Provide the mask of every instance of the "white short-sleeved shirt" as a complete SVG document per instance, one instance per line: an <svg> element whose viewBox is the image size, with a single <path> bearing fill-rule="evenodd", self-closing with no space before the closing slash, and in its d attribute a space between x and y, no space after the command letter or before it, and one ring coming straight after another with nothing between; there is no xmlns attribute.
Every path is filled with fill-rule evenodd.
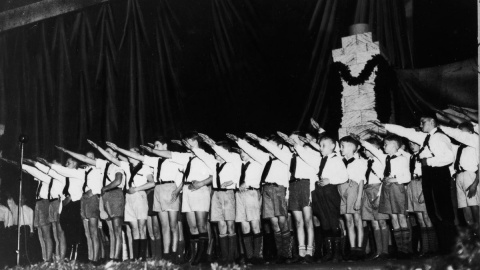
<svg viewBox="0 0 480 270"><path fill-rule="evenodd" d="M178 187L181 183L182 179L180 171L183 167L179 164L175 162L170 159L165 159L157 157L144 156L144 164L152 168L153 172L153 176L156 183L158 180L165 181L175 181L175 183ZM158 174L159 169L158 167L159 161L162 161L160 169L160 177ZM180 173L180 178L179 176Z"/></svg>
<svg viewBox="0 0 480 270"><path fill-rule="evenodd" d="M367 160L361 158L357 155L354 156L355 160L348 164L347 169L349 179L359 184L363 181L365 184L366 174L366 173L368 166Z"/></svg>
<svg viewBox="0 0 480 270"><path fill-rule="evenodd" d="M100 159L96 159L96 168L100 170L101 174L101 184L103 188L103 180L105 176L105 171L107 164L109 164L107 174L105 186L108 185L115 180L117 172L122 174L122 181L118 188L123 189L127 180L126 179L126 175L123 169L122 169L116 165L106 160Z"/></svg>
<svg viewBox="0 0 480 270"><path fill-rule="evenodd" d="M147 177L149 175L153 175L153 172L151 168L150 167L143 164L140 166L142 166L140 170L133 176L133 181L131 186L134 187L138 187L142 186L148 182ZM130 179L132 175L132 170L131 172L129 168L130 173L130 177L127 179L126 183L126 187L127 189L130 188Z"/></svg>
<svg viewBox="0 0 480 270"><path fill-rule="evenodd" d="M172 152L172 161L175 162L184 167L186 167L190 159L193 158L191 163L190 172L185 182L191 182L195 180L198 181L202 181L208 178L211 174L210 168L199 158L194 156L192 153L186 153Z"/></svg>

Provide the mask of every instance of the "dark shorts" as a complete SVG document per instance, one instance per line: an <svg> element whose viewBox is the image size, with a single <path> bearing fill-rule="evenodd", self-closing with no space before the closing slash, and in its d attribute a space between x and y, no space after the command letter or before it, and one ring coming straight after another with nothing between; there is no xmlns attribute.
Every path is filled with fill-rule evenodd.
<svg viewBox="0 0 480 270"><path fill-rule="evenodd" d="M125 198L122 190L118 188L115 189L107 192L103 195L103 198L104 208L109 218L119 217L123 217L124 216L125 206Z"/></svg>
<svg viewBox="0 0 480 270"><path fill-rule="evenodd" d="M283 186L278 186L267 184L263 186L263 196L262 213L262 217L266 219L267 218L271 218L281 216L287 216L286 188Z"/></svg>
<svg viewBox="0 0 480 270"><path fill-rule="evenodd" d="M318 185L315 185L315 189L312 193L312 210L314 215L320 220L321 226L323 230L330 230L336 232L339 230L340 209L341 199L338 189L337 185L328 184L328 185L322 187Z"/></svg>
<svg viewBox="0 0 480 270"><path fill-rule="evenodd" d="M147 195L148 209L148 216L156 216L157 214L156 210L155 212L154 209L154 199L155 201L154 189L149 189L151 190L146 191Z"/></svg>
<svg viewBox="0 0 480 270"><path fill-rule="evenodd" d="M49 206L50 202L46 199L43 199L36 202L35 208L34 227L39 227L44 226L50 224L49 219Z"/></svg>
<svg viewBox="0 0 480 270"><path fill-rule="evenodd" d="M422 181L421 179L414 179L408 184L407 188L408 206L407 211L412 212L426 212L426 207L423 196Z"/></svg>
<svg viewBox="0 0 480 270"><path fill-rule="evenodd" d="M82 219L88 219L95 218L99 219L100 217L99 202L99 196L97 195L93 195L89 196L85 194L84 194L81 199L81 215Z"/></svg>
<svg viewBox="0 0 480 270"><path fill-rule="evenodd" d="M49 202L49 222L59 222L59 209L60 201L61 200L57 199L56 200Z"/></svg>
<svg viewBox="0 0 480 270"><path fill-rule="evenodd" d="M379 191L382 184L378 182L378 184L365 185L363 194L361 211L362 219L370 221L375 220L386 220L390 218L388 214L379 213L378 209L379 207Z"/></svg>
<svg viewBox="0 0 480 270"><path fill-rule="evenodd" d="M290 182L289 187L289 193L288 210L291 211L302 211L304 207L310 206L310 181L308 180L299 180L301 181Z"/></svg>
<svg viewBox="0 0 480 270"><path fill-rule="evenodd" d="M406 214L407 206L407 194L405 186L403 184L393 183L384 183L382 186L382 190L380 199L379 210L380 213L389 214Z"/></svg>

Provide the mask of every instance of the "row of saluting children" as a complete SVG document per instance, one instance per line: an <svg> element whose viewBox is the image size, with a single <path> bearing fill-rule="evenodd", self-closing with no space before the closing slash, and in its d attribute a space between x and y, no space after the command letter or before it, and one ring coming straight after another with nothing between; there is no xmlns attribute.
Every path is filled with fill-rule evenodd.
<svg viewBox="0 0 480 270"><path fill-rule="evenodd" d="M389 124L373 123L393 134L381 139L374 137L364 140L354 134L341 138L338 143L312 120L312 125L319 133L314 135L295 132L288 136L280 132L265 139L250 133L243 139L231 134L226 136L237 145L226 142L216 142L204 134L192 133L175 142L187 151L170 151L166 140L160 138L153 144L141 147L148 155L142 155L138 148L123 149L108 141L106 150L89 140L105 159L95 159L92 152L84 155L58 147L62 151L70 155L65 166L39 158L35 161L27 159L21 168L39 181L35 211L35 224L43 232L40 238L45 261L52 260L53 245L48 232L51 225L58 235L56 249L57 259L63 260L69 252L69 248L79 241L78 224L84 224L89 240L89 259L94 263L99 261L99 244L96 229L102 214L108 220L110 236L110 259L122 260L122 223L127 223L132 235L131 253L135 259L147 257L147 226L151 240L152 257L166 259L178 263L189 262L194 265L208 261L212 242L217 242L220 248L219 262L231 263L239 258L239 245L245 260L251 263L263 263L263 249L262 221L268 222L273 232L278 263L338 261L342 259L364 259L368 238L372 239L368 245L372 251L369 260L388 257L390 242L396 243L397 249L396 256L405 257L413 252L411 228L407 213L414 213L421 230L420 255L451 250L455 233L455 202L451 192L451 183L456 183L458 208L462 208L467 222L472 225L478 223L478 137L471 123L462 124L459 128L439 127L434 116L421 117L420 131ZM190 234L187 249L181 228L181 214L185 214ZM365 235L364 225L372 225L374 238ZM236 224L241 227L241 235L237 235ZM210 222L219 226L211 231ZM450 137L461 144L452 145ZM78 161L85 163L85 167L78 167ZM446 236L437 239L437 233ZM408 146L401 137L408 139ZM349 254L344 252L349 245Z"/></svg>

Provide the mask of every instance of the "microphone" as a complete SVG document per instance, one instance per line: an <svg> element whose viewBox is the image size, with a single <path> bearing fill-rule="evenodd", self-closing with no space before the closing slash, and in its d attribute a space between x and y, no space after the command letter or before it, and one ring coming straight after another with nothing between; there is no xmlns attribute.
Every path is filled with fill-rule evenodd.
<svg viewBox="0 0 480 270"><path fill-rule="evenodd" d="M23 134L21 134L18 139L19 143L25 144L26 143L27 143L29 139L27 135Z"/></svg>

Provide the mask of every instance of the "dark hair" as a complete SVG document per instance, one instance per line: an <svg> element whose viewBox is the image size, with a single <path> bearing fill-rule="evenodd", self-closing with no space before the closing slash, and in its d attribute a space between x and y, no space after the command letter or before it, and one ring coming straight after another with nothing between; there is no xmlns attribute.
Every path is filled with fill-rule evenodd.
<svg viewBox="0 0 480 270"><path fill-rule="evenodd" d="M366 140L366 141L371 144L377 146L379 148L383 147L382 146L382 141L379 139L375 137L371 137Z"/></svg>
<svg viewBox="0 0 480 270"><path fill-rule="evenodd" d="M220 141L215 144L223 148L229 152L232 152L232 147L228 141Z"/></svg>
<svg viewBox="0 0 480 270"><path fill-rule="evenodd" d="M268 135L267 141L272 141L278 144L283 145L284 143L284 142L277 134L273 134L269 136Z"/></svg>
<svg viewBox="0 0 480 270"><path fill-rule="evenodd" d="M203 141L202 140L200 136L199 136L197 131L190 131L188 132L187 132L183 134L182 138L186 140L190 139L195 140L199 142Z"/></svg>
<svg viewBox="0 0 480 270"><path fill-rule="evenodd" d="M422 114L421 118L425 118L430 119L434 121L435 125L437 125L438 121L438 120L437 116L435 112L431 111L432 112L429 112Z"/></svg>
<svg viewBox="0 0 480 270"><path fill-rule="evenodd" d="M474 133L474 128L472 123L470 122L463 122L458 125L458 129L467 129L470 133Z"/></svg>
<svg viewBox="0 0 480 270"><path fill-rule="evenodd" d="M159 137L155 137L153 141L153 142L157 142L157 141L161 143L161 144L165 144L169 145L169 141L170 142L167 138L162 136L157 136Z"/></svg>
<svg viewBox="0 0 480 270"><path fill-rule="evenodd" d="M350 136L345 136L340 139L340 143L345 142L350 143L355 145L356 149L358 149L360 145L360 143L356 140Z"/></svg>
<svg viewBox="0 0 480 270"><path fill-rule="evenodd" d="M396 142L398 147L400 148L403 144L402 139L403 138L397 135L393 134L388 136L385 139L385 141L391 141Z"/></svg>

